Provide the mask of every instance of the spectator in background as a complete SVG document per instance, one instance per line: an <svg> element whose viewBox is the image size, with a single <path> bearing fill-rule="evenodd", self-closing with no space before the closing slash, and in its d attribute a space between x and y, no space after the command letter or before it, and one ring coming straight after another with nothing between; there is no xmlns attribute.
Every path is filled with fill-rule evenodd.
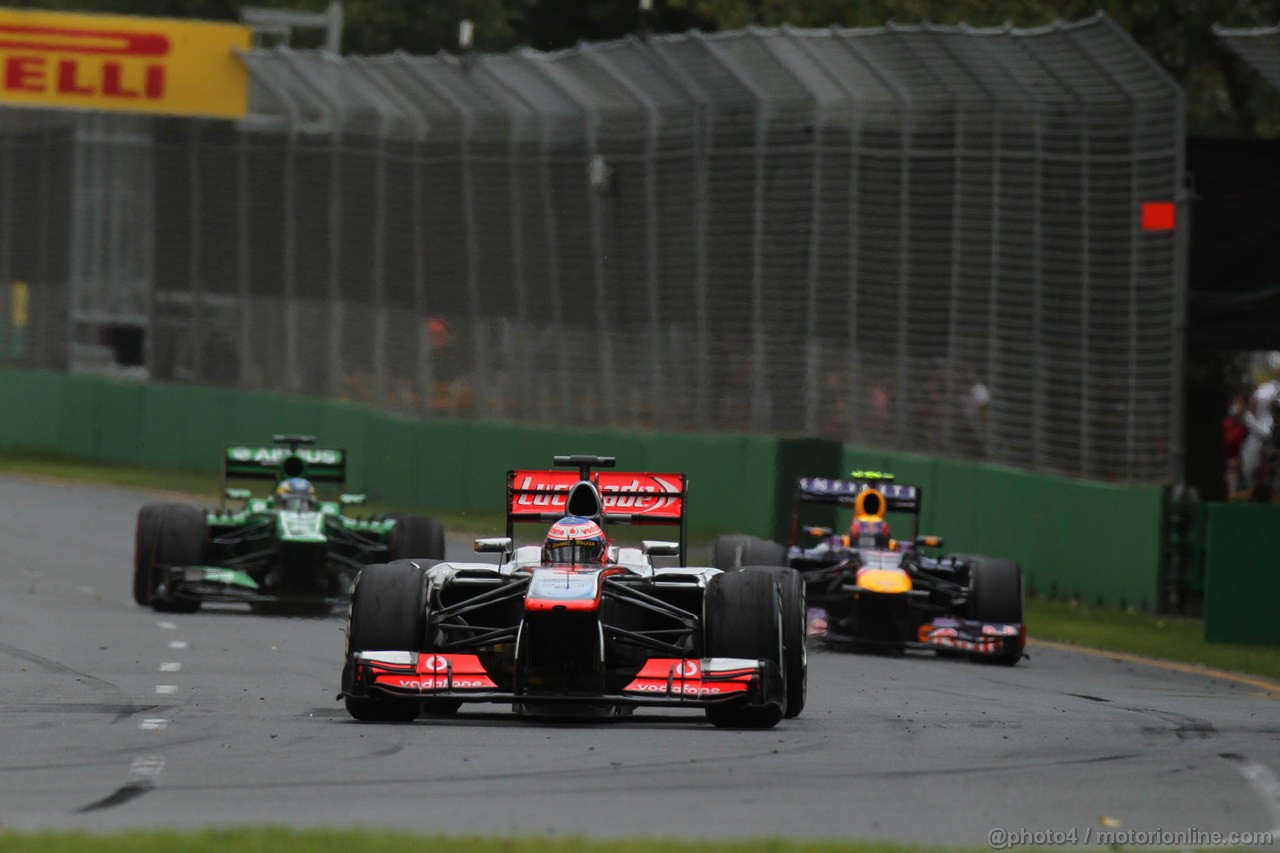
<svg viewBox="0 0 1280 853"><path fill-rule="evenodd" d="M1273 369L1274 378L1257 387L1251 396L1243 414L1243 419L1247 432L1240 452L1241 470L1244 488L1252 488L1263 449L1270 441L1274 427L1274 421L1272 413L1272 403L1280 398L1280 366Z"/></svg>
<svg viewBox="0 0 1280 853"><path fill-rule="evenodd" d="M1230 402L1227 413L1223 419L1222 432L1223 430L1226 491L1228 500L1236 499L1242 490L1241 467L1241 450L1248 433L1244 420L1245 398L1244 394L1236 394Z"/></svg>
<svg viewBox="0 0 1280 853"><path fill-rule="evenodd" d="M1260 411L1270 412L1272 405L1280 396L1280 364L1272 366L1272 378L1258 386L1253 393L1253 398L1258 401L1258 407Z"/></svg>
<svg viewBox="0 0 1280 853"><path fill-rule="evenodd" d="M875 382L868 387L866 412L864 423L864 432L871 441L883 441L888 445L890 432L893 425L893 395L885 383Z"/></svg>
<svg viewBox="0 0 1280 853"><path fill-rule="evenodd" d="M1251 501L1258 503L1276 503L1280 495L1277 484L1280 479L1280 447L1277 442L1280 438L1280 431L1273 425L1280 420L1280 396L1272 398L1269 408L1269 415L1273 426L1271 434L1262 445L1252 487Z"/></svg>
<svg viewBox="0 0 1280 853"><path fill-rule="evenodd" d="M968 431L967 442L969 455L974 458L983 459L987 457L987 435L988 413L991 401L991 395L988 388L975 371L970 370L968 374L969 385L962 400L961 406Z"/></svg>

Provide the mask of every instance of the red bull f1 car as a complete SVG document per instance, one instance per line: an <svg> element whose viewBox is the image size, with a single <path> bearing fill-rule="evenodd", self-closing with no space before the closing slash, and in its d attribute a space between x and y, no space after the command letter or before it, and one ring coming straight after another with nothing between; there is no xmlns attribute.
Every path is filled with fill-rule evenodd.
<svg viewBox="0 0 1280 853"><path fill-rule="evenodd" d="M916 486L894 483L891 475L878 472L853 472L850 479L800 478L792 515L792 539L788 546L742 535L719 537L712 545L712 565L725 570L745 563L789 566L806 579L808 633L830 644L851 647L879 647L931 649L944 656L966 656L974 660L1014 665L1023 657L1026 637L1021 569L1014 561L978 555L929 556L925 551L943 546L942 537L919 535L918 528L906 542L891 538L886 513L910 514L917 528L923 490ZM848 533L840 534L827 527L808 527L800 525L800 508L806 504L823 504L851 508L853 515Z"/></svg>
<svg viewBox="0 0 1280 853"><path fill-rule="evenodd" d="M801 575L781 567L741 567L730 571L684 566L686 482L683 474L592 471L615 466L611 457L557 456L554 464L578 470L514 470L507 473L507 536L476 541L476 551L498 554L499 563L412 560L365 566L351 600L341 694L351 716L364 721L410 721L422 714L451 714L467 703L502 703L525 715L624 714L639 706L698 709L717 727L766 728L802 712L807 686L804 590ZM616 525L679 527L679 541L646 541L639 547L618 547L606 533ZM527 522L555 526L539 544L514 547L514 525ZM676 558L674 566L656 567L654 557Z"/></svg>

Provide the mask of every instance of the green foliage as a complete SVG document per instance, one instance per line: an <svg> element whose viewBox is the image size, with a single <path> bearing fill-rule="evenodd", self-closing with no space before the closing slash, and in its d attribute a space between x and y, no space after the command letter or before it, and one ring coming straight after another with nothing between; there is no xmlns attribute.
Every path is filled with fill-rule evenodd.
<svg viewBox="0 0 1280 853"><path fill-rule="evenodd" d="M932 23L1032 27L1047 25L1058 19L1079 20L1101 11L1113 18L1181 84L1187 93L1189 133L1226 136L1269 136L1280 134L1280 95L1222 43L1212 32L1212 26L1269 26L1275 23L1275 6L1266 0L958 0L656 0L651 25L656 32L677 32L693 27L717 31L752 25L814 27L836 26L871 27L894 21L904 24ZM456 49L457 24L464 17L475 22L475 48L484 51L503 51L525 43L545 51L568 47L578 42L619 38L640 28L637 0L436 0L429 2L388 2L384 0L345 0L344 52L375 55L400 49L417 55ZM329 0L8 0L7 6L225 20L236 20L245 6L321 11ZM320 43L319 33L301 34L293 44L302 48Z"/></svg>
<svg viewBox="0 0 1280 853"><path fill-rule="evenodd" d="M669 0L673 3L715 21L719 28L734 28L748 25L818 27L837 25L856 27L880 26L890 21L905 24L931 23L949 25L964 23L977 27L998 26L1008 23L1018 27L1046 26L1057 20L1078 21L1101 11L1111 17L1181 84L1187 94L1189 134L1233 136L1273 135L1280 132L1280 96L1212 33L1213 24L1236 27L1274 25L1274 4L1258 0L1231 2L1204 2L1200 0L953 0L863 0L854 4L843 0Z"/></svg>
<svg viewBox="0 0 1280 853"><path fill-rule="evenodd" d="M220 476L212 469L203 472L174 470L94 463L49 453L26 451L0 451L0 473L39 480L98 484L154 493L171 498L209 505L219 504ZM504 531L505 517L501 511L487 512L472 512L406 505L378 500L375 491L371 501L347 513L362 516L394 512L425 514L439 520L451 534L499 535Z"/></svg>

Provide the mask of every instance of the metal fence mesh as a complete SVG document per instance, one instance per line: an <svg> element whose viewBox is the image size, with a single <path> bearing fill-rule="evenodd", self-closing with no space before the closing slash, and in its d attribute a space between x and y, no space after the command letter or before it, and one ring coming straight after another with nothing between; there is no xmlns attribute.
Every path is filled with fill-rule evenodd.
<svg viewBox="0 0 1280 853"><path fill-rule="evenodd" d="M864 30L760 30L633 39L551 54L349 57L281 50L247 52L254 114L239 123L0 111L0 274L30 284L29 323L0 350L2 362L73 369L141 326L140 360L155 379L227 384L356 400L411 414L514 418L535 423L824 435L869 447L955 456L1098 479L1156 483L1168 479L1178 371L1176 236L1139 229L1139 203L1176 197L1182 171L1182 93L1108 18L1035 30L905 27Z"/></svg>

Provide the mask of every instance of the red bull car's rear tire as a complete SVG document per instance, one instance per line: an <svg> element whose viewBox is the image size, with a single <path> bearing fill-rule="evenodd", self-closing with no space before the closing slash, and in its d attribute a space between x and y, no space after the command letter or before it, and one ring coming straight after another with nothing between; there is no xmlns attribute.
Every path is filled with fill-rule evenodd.
<svg viewBox="0 0 1280 853"><path fill-rule="evenodd" d="M735 534L720 536L713 540L711 547L711 566L726 571L749 566L787 566L787 552L785 546L753 536Z"/></svg>

